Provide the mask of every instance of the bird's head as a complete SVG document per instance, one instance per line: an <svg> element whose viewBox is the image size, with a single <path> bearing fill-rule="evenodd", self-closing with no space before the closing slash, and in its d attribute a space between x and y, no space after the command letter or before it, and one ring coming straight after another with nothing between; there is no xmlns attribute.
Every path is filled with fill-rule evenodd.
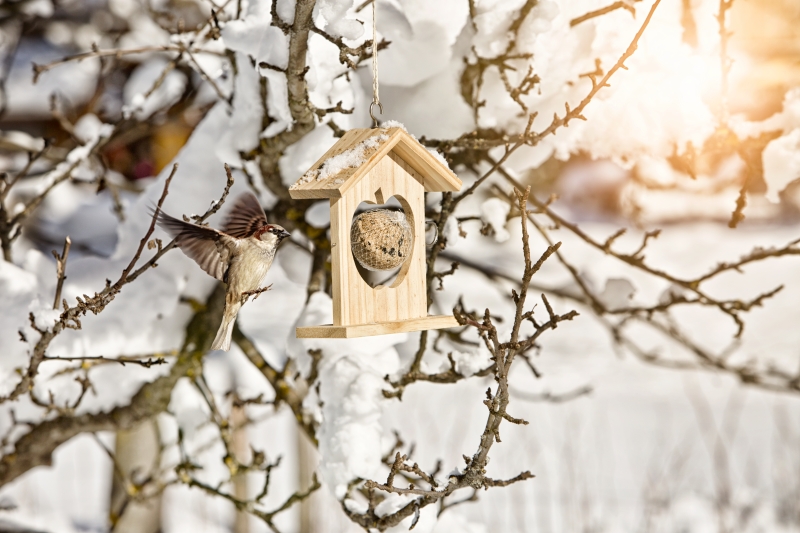
<svg viewBox="0 0 800 533"><path fill-rule="evenodd" d="M277 245L281 243L285 239L292 235L279 225L273 224L269 224L262 227L256 234L259 240L269 242L273 242Z"/></svg>

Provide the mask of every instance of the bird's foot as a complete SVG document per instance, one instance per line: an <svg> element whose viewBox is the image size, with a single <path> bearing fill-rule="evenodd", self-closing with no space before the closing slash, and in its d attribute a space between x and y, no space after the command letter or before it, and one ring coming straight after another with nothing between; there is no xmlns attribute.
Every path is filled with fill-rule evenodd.
<svg viewBox="0 0 800 533"><path fill-rule="evenodd" d="M245 291L241 293L242 304L246 303L251 296L253 296L253 300L257 299L259 295L271 289L272 285L261 288L255 289L256 290Z"/></svg>

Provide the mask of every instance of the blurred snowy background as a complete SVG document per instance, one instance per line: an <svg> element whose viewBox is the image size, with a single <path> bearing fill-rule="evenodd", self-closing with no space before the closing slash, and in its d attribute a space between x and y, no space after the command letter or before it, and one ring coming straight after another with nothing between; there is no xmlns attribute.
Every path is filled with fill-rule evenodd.
<svg viewBox="0 0 800 533"><path fill-rule="evenodd" d="M486 421L485 390L496 382L482 371L492 363L474 331L423 337L422 375L456 371L452 384L419 379L397 386L420 351L420 333L342 341L294 338L295 325L330 323L328 204L291 201L286 190L349 128L370 126L372 10L370 2L335 0L1 0L0 13L0 233L4 257L0 264L0 531L262 532L360 531L352 516L389 517L414 499L392 495L370 510L358 483L385 480L396 448L444 480L474 452ZM490 477L507 480L528 469L536 478L475 493L474 502L422 508L416 531L669 532L800 532L800 234L800 5L794 0L661 0L630 59L567 126L559 123L623 55L651 11L652 0L376 0L383 120L397 120L426 145L441 152L468 188L513 146L515 151L445 218L442 195L428 195L428 217L441 225L436 271L458 270L430 284L433 313L449 313L461 299L466 309L490 309L503 335L510 331L515 306L510 296L523 271L520 214L507 199L513 183L531 186L539 210L529 226L534 260L553 240L564 244L533 278L530 298L546 292L557 314L576 309L581 315L542 335L528 362L517 360L510 377L510 414L531 422L526 427L504 423L488 467ZM72 242L61 296L72 307L119 279L150 225L149 210L178 162L164 208L174 215L204 213L224 191L226 162L236 178L230 196L254 189L270 219L292 230L265 282L273 289L245 306L238 317L243 340L229 352L198 353L217 284L179 251L169 252L73 330L52 307L57 288L57 258L68 235ZM322 486L300 502L287 499L312 487L315 472ZM461 490L446 503L472 499L473 492ZM533 314L544 322L548 313L539 303ZM218 227L228 204L209 220ZM140 265L156 252L145 246Z"/></svg>

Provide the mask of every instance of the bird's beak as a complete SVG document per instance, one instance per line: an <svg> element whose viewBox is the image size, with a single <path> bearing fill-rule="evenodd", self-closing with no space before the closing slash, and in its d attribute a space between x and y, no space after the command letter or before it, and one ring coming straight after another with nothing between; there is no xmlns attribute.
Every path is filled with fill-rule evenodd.
<svg viewBox="0 0 800 533"><path fill-rule="evenodd" d="M279 238L282 240L290 237L291 235L288 231L284 230L280 233L279 234Z"/></svg>

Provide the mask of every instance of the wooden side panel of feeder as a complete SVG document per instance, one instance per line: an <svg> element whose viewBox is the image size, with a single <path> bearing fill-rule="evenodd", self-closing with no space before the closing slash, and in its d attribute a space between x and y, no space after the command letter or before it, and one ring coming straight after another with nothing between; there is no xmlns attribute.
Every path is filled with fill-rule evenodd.
<svg viewBox="0 0 800 533"><path fill-rule="evenodd" d="M368 174L343 194L342 199L331 199L331 218L333 289L333 326L347 326L421 318L427 316L427 300L425 284L424 211L424 189L419 176L406 163L390 153L378 162ZM371 287L363 280L356 267L351 248L350 229L353 215L361 202L384 203L392 196L396 196L403 206L414 236L411 255L403 265L394 283L390 286Z"/></svg>

